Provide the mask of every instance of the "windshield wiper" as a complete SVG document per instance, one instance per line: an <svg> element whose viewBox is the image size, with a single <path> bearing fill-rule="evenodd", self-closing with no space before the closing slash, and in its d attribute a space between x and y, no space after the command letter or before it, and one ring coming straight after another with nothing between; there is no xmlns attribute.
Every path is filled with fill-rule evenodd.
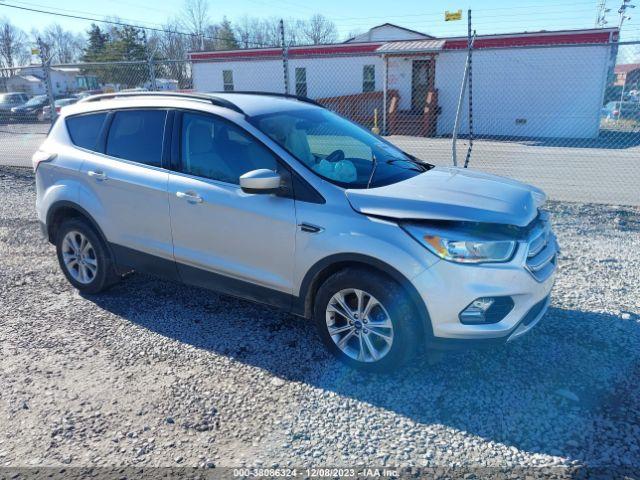
<svg viewBox="0 0 640 480"><path fill-rule="evenodd" d="M409 159L412 162L422 166L427 170L428 170L434 167L435 166L410 154L406 152L403 152Z"/></svg>
<svg viewBox="0 0 640 480"><path fill-rule="evenodd" d="M387 164L394 165L401 162L408 163L416 166L420 168L408 168L406 169L423 172L428 170L427 164L422 163L416 160L408 159L390 159L385 162Z"/></svg>

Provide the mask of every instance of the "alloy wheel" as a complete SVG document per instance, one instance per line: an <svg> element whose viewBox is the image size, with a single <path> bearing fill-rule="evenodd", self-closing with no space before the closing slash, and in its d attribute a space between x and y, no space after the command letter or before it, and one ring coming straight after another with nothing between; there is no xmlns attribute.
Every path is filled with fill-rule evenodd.
<svg viewBox="0 0 640 480"><path fill-rule="evenodd" d="M79 231L70 231L64 237L62 243L62 257L65 267L74 280L82 284L89 284L95 279L98 269L98 263L95 250L93 246L87 237Z"/></svg>
<svg viewBox="0 0 640 480"><path fill-rule="evenodd" d="M365 291L358 289L343 289L333 295L329 301L326 310L326 323L329 334L338 348L351 359L362 362L377 362L389 353L393 342L394 332L392 321L385 307L372 295Z"/></svg>

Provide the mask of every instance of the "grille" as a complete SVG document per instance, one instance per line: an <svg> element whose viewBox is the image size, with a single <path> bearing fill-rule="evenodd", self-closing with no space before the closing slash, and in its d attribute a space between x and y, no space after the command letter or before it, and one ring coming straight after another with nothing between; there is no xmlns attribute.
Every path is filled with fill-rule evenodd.
<svg viewBox="0 0 640 480"><path fill-rule="evenodd" d="M526 264L528 270L536 280L543 281L551 275L556 268L557 260L558 247L555 235L551 232L549 223L546 217L542 217L538 226L534 228L528 242L528 250Z"/></svg>

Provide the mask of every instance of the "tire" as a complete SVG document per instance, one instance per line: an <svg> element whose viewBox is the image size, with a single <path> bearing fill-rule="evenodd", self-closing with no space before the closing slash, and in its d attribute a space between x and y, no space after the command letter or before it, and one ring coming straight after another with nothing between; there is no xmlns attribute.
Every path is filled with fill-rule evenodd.
<svg viewBox="0 0 640 480"><path fill-rule="evenodd" d="M103 241L91 226L85 220L74 218L63 221L57 230L55 243L57 252L57 256L60 267L69 282L82 293L95 294L103 291L119 281L119 277L116 273L113 262ZM81 248L84 253L77 255Z"/></svg>
<svg viewBox="0 0 640 480"><path fill-rule="evenodd" d="M314 320L320 336L327 347L339 360L351 366L364 370L381 372L394 370L404 365L417 354L421 335L420 321L414 305L406 291L396 282L381 274L370 270L358 268L348 268L329 277L318 290L314 305ZM351 311L351 318L344 314L344 308L340 306L339 298ZM359 296L362 307L359 314L357 306ZM371 302L372 307L367 315L363 315Z"/></svg>

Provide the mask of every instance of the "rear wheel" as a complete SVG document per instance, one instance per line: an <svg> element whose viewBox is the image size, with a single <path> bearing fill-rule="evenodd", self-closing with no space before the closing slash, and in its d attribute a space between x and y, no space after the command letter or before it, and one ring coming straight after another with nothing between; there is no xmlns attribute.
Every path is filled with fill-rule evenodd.
<svg viewBox="0 0 640 480"><path fill-rule="evenodd" d="M320 336L331 352L340 360L352 366L366 370L385 371L400 367L415 355L420 337L419 322L413 305L405 290L394 281L380 274L362 269L347 269L333 275L322 285L317 294L314 309L314 317Z"/></svg>
<svg viewBox="0 0 640 480"><path fill-rule="evenodd" d="M57 230L56 245L58 259L61 269L70 283L81 292L93 294L98 293L109 287L118 280L108 251L104 243L87 222L80 219L70 219L63 222Z"/></svg>

